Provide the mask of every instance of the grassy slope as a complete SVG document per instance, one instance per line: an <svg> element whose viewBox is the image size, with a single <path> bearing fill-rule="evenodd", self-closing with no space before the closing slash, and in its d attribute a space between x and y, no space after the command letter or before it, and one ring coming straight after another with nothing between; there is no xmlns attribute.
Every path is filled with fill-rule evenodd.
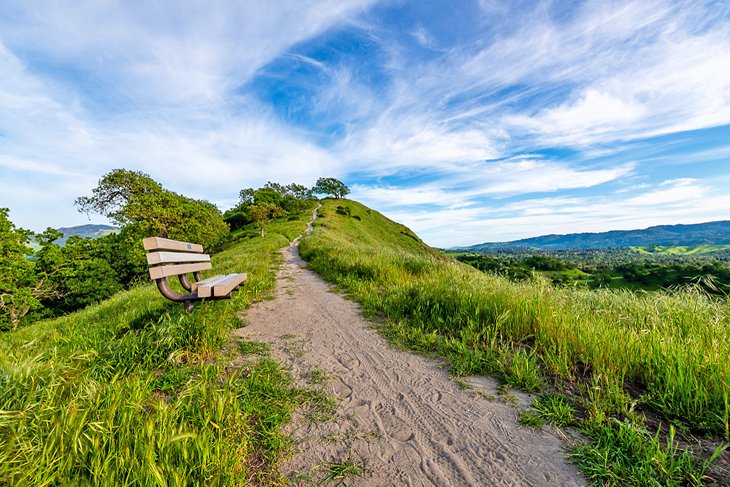
<svg viewBox="0 0 730 487"><path fill-rule="evenodd" d="M495 374L504 383L537 392L548 386L569 394L570 420L594 439L593 443L576 449L573 458L593 481L614 484L641 484L657 482L668 485L700 482L707 466L694 463L689 456L662 446L670 440L665 431L655 438L647 430L657 417L685 430L728 439L728 394L730 379L730 309L728 304L711 300L698 293L668 294L636 294L626 291L594 291L510 282L503 278L487 275L447 258L425 246L410 231L355 202L327 200L312 236L304 238L300 249L312 268L350 293L371 314L386 317L386 334L415 349L440 353L449 359L454 374ZM536 404L537 419L552 419L551 406L545 407L542 401ZM350 206L351 218L336 213L337 205Z"/></svg>
<svg viewBox="0 0 730 487"><path fill-rule="evenodd" d="M0 485L246 485L253 477L266 484L279 482L277 467L289 441L278 430L298 404L306 400L304 391L292 388L288 375L269 359L252 360L240 369L228 367L232 358L219 355L231 328L240 324L236 313L271 291L275 284L275 270L281 258L277 250L305 228L308 212L294 221L279 221L268 225L266 238L243 239L212 258L215 273L248 272L248 280L232 300L197 304L194 313L184 313L181 305L166 301L152 284L120 293L103 303L58 319L38 322L12 333L0 334Z"/></svg>

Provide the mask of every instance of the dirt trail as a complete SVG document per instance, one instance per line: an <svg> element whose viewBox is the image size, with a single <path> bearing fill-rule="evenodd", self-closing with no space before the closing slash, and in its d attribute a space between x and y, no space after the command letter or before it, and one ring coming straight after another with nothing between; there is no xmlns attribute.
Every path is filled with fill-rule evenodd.
<svg viewBox="0 0 730 487"><path fill-rule="evenodd" d="M289 431L297 442L295 456L284 465L284 475L304 474L313 477L312 484L325 476L321 467L348 459L366 459L369 474L346 479L347 485L427 485L450 486L499 485L510 486L585 485L576 469L566 462L563 442L549 433L518 427L516 407L495 398L489 399L454 382L438 362L392 348L360 314L358 306L337 294L316 274L304 268L306 264L299 256L297 241L282 250L285 262L280 272L275 299L255 304L247 312L244 327L233 332L236 336L270 343L277 356L288 366L301 383L327 375L325 391L338 399L338 407L334 420L313 425L302 417L295 419Z"/></svg>

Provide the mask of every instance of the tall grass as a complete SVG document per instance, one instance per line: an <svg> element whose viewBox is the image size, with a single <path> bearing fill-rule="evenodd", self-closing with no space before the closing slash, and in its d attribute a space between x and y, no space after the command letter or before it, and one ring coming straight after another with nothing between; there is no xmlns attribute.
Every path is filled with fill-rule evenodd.
<svg viewBox="0 0 730 487"><path fill-rule="evenodd" d="M229 357L219 355L230 329L240 323L236 313L274 288L275 270L280 260L277 249L287 244L293 233L304 230L307 214L296 220L275 222L269 226L266 238L243 239L212 258L215 273L248 272L248 280L232 300L198 303L193 313L184 312L181 305L165 300L151 284L120 293L108 301L58 319L43 321L0 336L0 485L243 485L255 480L265 483L279 483L277 467L287 449L288 439L278 431L297 405L305 400L304 392L292 387L287 373L269 359L252 360L242 367L230 368Z"/></svg>
<svg viewBox="0 0 730 487"><path fill-rule="evenodd" d="M387 333L417 349L435 351L449 357L456 372L496 374L505 382L530 390L539 390L547 377L553 383L582 385L599 381L625 396L625 405L637 400L644 409L685 429L729 440L728 423L728 392L730 384L730 309L729 303L710 298L692 289L670 293L639 293L551 287L548 283L514 283L500 277L481 273L432 251L403 227L354 202L326 201L323 207L324 218L318 221L313 234L301 241L301 252L312 268L353 295L369 313L387 318ZM335 213L335 206L349 205L352 218ZM603 404L592 404L602 422L606 417Z"/></svg>

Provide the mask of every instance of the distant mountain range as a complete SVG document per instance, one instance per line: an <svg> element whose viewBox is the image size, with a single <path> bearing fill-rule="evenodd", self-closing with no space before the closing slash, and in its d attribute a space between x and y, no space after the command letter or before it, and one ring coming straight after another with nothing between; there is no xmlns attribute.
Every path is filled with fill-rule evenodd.
<svg viewBox="0 0 730 487"><path fill-rule="evenodd" d="M485 243L458 249L477 252L504 249L526 248L548 250L595 249L630 247L665 246L730 245L730 221L716 221L697 224L660 225L638 230L620 230L596 233L578 233L562 235L549 235L506 242Z"/></svg>

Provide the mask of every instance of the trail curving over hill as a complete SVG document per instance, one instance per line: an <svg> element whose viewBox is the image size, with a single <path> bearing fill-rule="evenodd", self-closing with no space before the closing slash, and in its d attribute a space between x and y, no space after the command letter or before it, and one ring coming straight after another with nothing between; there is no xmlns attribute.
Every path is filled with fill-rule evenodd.
<svg viewBox="0 0 730 487"><path fill-rule="evenodd" d="M348 485L418 485L461 486L481 485L572 486L585 484L575 467L567 463L562 441L546 431L535 431L518 426L516 408L498 399L490 399L458 385L436 361L395 349L361 316L358 305L333 292L332 286L308 269L298 254L298 239L281 251L285 261L280 271L275 299L254 304L247 312L244 327L234 331L234 336L270 343L275 353L301 384L327 375L325 391L338 399L337 413L331 421L313 424L302 417L296 418L288 430L297 441L294 457L283 466L284 474L296 482L315 484L327 474L321 467L348 459L367 460L367 475L345 479ZM308 481L296 480L296 474L312 478Z"/></svg>

